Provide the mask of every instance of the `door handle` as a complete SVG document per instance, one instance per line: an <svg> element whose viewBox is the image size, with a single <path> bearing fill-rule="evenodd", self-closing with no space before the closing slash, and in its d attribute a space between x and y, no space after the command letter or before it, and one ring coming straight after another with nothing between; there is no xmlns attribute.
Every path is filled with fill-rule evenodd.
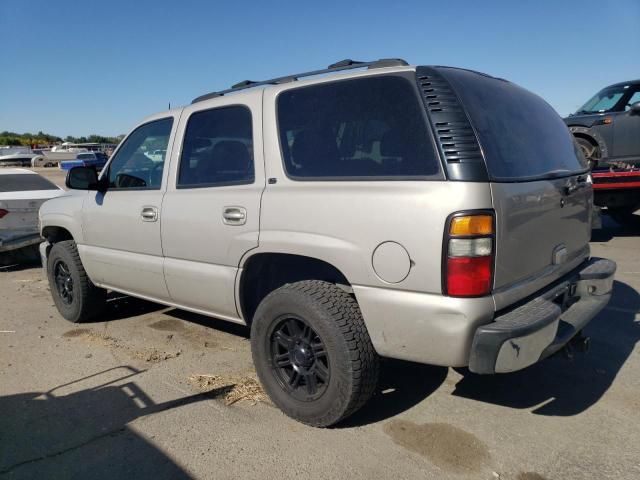
<svg viewBox="0 0 640 480"><path fill-rule="evenodd" d="M158 220L158 208L154 206L146 206L142 208L141 215L142 220L146 222L154 222Z"/></svg>
<svg viewBox="0 0 640 480"><path fill-rule="evenodd" d="M228 206L223 208L223 222L228 225L244 225L246 222L247 213L245 207L235 206Z"/></svg>

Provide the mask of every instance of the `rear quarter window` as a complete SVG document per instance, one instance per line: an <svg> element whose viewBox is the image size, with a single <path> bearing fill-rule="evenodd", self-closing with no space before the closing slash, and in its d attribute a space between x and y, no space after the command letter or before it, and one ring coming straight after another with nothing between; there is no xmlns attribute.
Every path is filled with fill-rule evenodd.
<svg viewBox="0 0 640 480"><path fill-rule="evenodd" d="M23 191L46 190L56 190L59 188L46 179L36 174L0 174L0 192L14 192Z"/></svg>
<svg viewBox="0 0 640 480"><path fill-rule="evenodd" d="M570 132L561 118L551 106L538 96L510 82L474 72L459 69L443 68L439 70L450 83L461 100L469 116L483 150L490 179L494 181L522 181L576 174L587 170L586 162L579 151Z"/></svg>
<svg viewBox="0 0 640 480"><path fill-rule="evenodd" d="M412 82L401 76L376 76L331 82L288 90L280 93L277 103L277 110L280 141L285 169L289 177L300 180L401 179L406 178L442 178L439 162L428 129L421 101Z"/></svg>

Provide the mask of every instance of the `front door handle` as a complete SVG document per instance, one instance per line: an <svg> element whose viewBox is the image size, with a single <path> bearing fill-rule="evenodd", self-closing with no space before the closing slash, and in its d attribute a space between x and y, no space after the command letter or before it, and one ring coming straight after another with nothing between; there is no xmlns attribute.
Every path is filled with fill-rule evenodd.
<svg viewBox="0 0 640 480"><path fill-rule="evenodd" d="M226 206L223 210L223 222L228 225L244 225L246 222L247 213L245 207L235 206Z"/></svg>
<svg viewBox="0 0 640 480"><path fill-rule="evenodd" d="M141 217L143 221L148 222L154 222L158 220L158 208L154 206L144 206L142 209L141 213Z"/></svg>

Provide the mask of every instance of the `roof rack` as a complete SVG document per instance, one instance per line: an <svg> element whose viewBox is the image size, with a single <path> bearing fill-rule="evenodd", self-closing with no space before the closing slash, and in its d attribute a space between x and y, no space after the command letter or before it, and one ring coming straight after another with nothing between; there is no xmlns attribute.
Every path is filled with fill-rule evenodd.
<svg viewBox="0 0 640 480"><path fill-rule="evenodd" d="M405 60L401 59L389 58L391 59L383 59L367 62L346 59L330 65L325 69L322 69L290 75L262 81L257 81L245 80L235 84L229 89L213 92L195 98L191 103L195 103L234 92L263 85L272 85L286 83L298 80L300 78L341 71L359 68L366 68L371 69L398 66L407 66L408 64Z"/></svg>

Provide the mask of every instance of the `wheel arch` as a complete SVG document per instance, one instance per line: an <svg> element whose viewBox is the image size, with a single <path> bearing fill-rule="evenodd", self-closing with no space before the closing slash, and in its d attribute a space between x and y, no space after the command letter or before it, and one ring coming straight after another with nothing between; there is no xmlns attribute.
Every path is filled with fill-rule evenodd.
<svg viewBox="0 0 640 480"><path fill-rule="evenodd" d="M41 247L40 251L44 261L44 259L49 257L50 250L55 243L67 240L72 240L77 243L81 238L72 226L69 225L68 222L51 222L50 219L46 219L50 221L42 221L41 228L41 236L45 239L45 243ZM66 216L62 216L63 220L67 218Z"/></svg>
<svg viewBox="0 0 640 480"><path fill-rule="evenodd" d="M600 149L601 159L604 159L609 156L608 148L605 140L601 134L597 131L591 128L586 127L577 125L570 125L568 128L574 137L583 138L589 141Z"/></svg>
<svg viewBox="0 0 640 480"><path fill-rule="evenodd" d="M40 232L42 237L46 239L51 243L64 240L73 240L77 243L83 243L83 234L79 219L71 215L59 213L50 213L43 209L48 205L46 203L41 207L40 216Z"/></svg>
<svg viewBox="0 0 640 480"><path fill-rule="evenodd" d="M49 225L42 228L41 236L51 244L66 240L75 240L72 233L67 228L53 225Z"/></svg>
<svg viewBox="0 0 640 480"><path fill-rule="evenodd" d="M350 291L351 283L340 269L331 263L323 259L294 253L272 252L259 252L251 255L244 260L237 284L237 293L238 311L249 326L259 304L269 293L286 284L307 280L321 280L343 286L346 290Z"/></svg>

